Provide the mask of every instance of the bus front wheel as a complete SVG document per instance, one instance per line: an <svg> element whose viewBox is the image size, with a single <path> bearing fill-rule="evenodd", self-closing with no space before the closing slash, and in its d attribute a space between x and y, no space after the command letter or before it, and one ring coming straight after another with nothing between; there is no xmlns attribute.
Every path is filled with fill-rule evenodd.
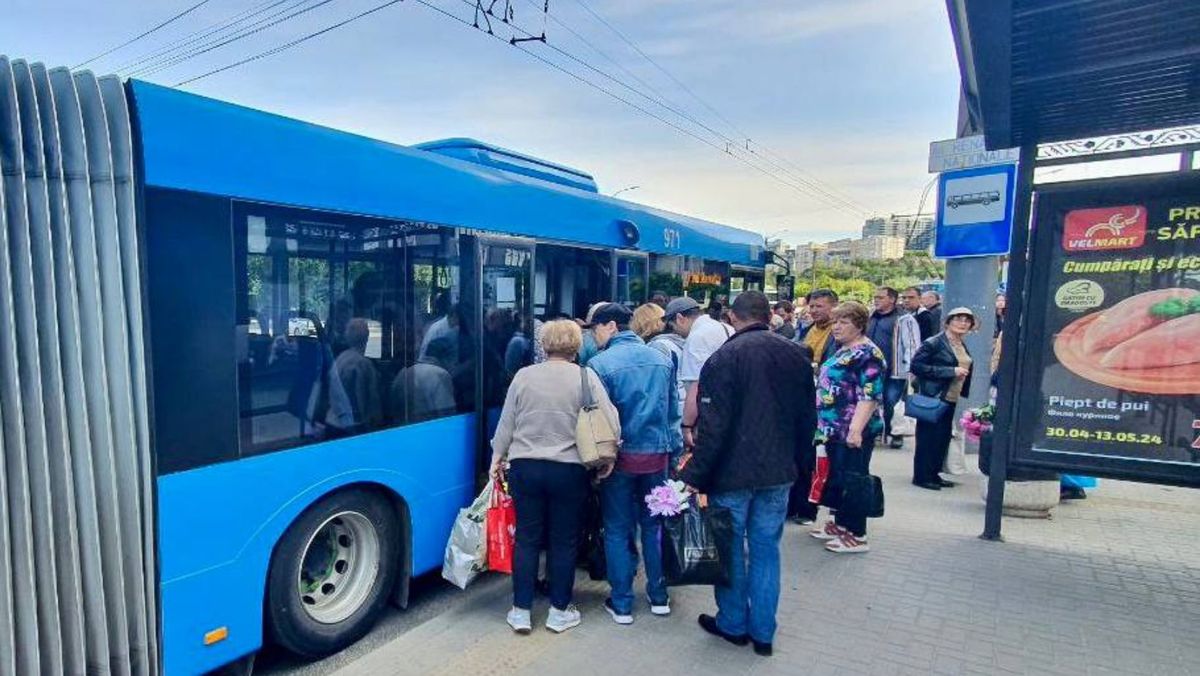
<svg viewBox="0 0 1200 676"><path fill-rule="evenodd" d="M308 509L289 527L273 553L268 581L267 604L269 631L276 644L297 655L314 658L338 652L366 634L382 612L398 572L399 534L394 508L381 496L368 490L348 490L328 496Z"/></svg>

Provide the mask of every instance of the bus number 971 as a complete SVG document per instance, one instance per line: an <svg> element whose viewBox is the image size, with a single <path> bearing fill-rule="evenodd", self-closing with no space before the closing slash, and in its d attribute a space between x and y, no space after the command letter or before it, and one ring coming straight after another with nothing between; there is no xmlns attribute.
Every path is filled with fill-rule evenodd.
<svg viewBox="0 0 1200 676"><path fill-rule="evenodd" d="M681 238L679 230L672 228L664 228L663 233L664 247L670 249L674 248L675 249L679 248L681 244Z"/></svg>

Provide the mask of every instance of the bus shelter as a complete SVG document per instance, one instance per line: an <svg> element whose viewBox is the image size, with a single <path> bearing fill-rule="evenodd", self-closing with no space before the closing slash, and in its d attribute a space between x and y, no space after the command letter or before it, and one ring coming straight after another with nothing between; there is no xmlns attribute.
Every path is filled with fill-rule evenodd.
<svg viewBox="0 0 1200 676"><path fill-rule="evenodd" d="M985 539L999 539L1005 477L1015 470L1042 470L1184 486L1200 486L1200 179L1195 156L1200 144L1200 4L1192 0L947 0L962 76L960 135L982 132L988 150L1019 148L1007 313L1003 329ZM1038 185L1034 176L1061 166L1153 157L1159 172Z"/></svg>

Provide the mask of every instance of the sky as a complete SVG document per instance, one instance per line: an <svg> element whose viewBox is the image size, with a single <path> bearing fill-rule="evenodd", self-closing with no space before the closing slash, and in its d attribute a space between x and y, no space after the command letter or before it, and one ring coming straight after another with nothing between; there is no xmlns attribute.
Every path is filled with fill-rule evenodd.
<svg viewBox="0 0 1200 676"><path fill-rule="evenodd" d="M474 0L405 0L289 49L183 86L186 90L401 144L465 135L590 172L607 195L625 189L620 197L801 243L856 235L869 214L914 213L925 184L929 141L953 137L957 110L958 70L943 3L924 0L550 0L548 17L540 0L496 0L496 14L508 1L520 36L546 34L547 43L507 44L513 30L492 19L497 40L436 10L473 22ZM209 0L170 25L86 65L98 73L119 73L171 85L286 43L377 6L382 0ZM199 0L4 0L0 55L72 67L123 43L196 4ZM197 48L215 44L226 32L197 40L196 34L240 14L264 28L240 40L175 63L155 54L173 46ZM747 140L754 154L736 153L754 167L727 154L725 144ZM584 78L643 109L636 109L578 80ZM264 24L305 8L313 9L269 28ZM651 113L692 133L686 135L646 113ZM814 195L813 185L842 199ZM160 64L157 72L136 71Z"/></svg>

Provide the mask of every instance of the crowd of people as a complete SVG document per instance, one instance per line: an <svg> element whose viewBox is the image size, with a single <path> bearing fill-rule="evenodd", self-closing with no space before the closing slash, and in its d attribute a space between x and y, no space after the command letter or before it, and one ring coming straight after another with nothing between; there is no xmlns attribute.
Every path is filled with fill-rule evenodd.
<svg viewBox="0 0 1200 676"><path fill-rule="evenodd" d="M961 339L977 323L969 308L954 308L944 318L937 293L880 287L870 308L856 301L841 302L831 289L816 289L799 305L783 300L772 306L760 291L742 292L729 307L703 309L693 297L655 294L651 302L632 310L619 303L598 303L580 320L560 319L543 323L534 335L545 358L518 371L509 387L493 442L491 474L495 482L507 481L516 512L512 607L506 621L518 633L528 633L541 552L545 550L550 606L545 627L559 633L579 624L582 616L572 602L574 571L591 491L599 493L609 597L602 604L617 624L632 624L639 604L633 586L639 561L645 573L644 599L652 615L671 615L671 600L662 569L660 517L650 514L644 497L671 476L732 514L734 542L728 585L714 587L716 613L697 618L702 630L766 656L772 654L780 581L780 542L787 518L813 526L809 533L835 555L869 552L866 503L850 492L869 478L871 455L878 441L899 447L891 426L897 403L913 391L947 402L945 417L918 424L912 482L937 491L949 484L938 476L949 444L954 402L968 394L973 362ZM583 465L576 443L577 415L587 398L603 411L620 441L616 459L590 471ZM828 472L818 505L811 499L818 454L828 458ZM820 507L828 508L828 520L817 524Z"/></svg>

